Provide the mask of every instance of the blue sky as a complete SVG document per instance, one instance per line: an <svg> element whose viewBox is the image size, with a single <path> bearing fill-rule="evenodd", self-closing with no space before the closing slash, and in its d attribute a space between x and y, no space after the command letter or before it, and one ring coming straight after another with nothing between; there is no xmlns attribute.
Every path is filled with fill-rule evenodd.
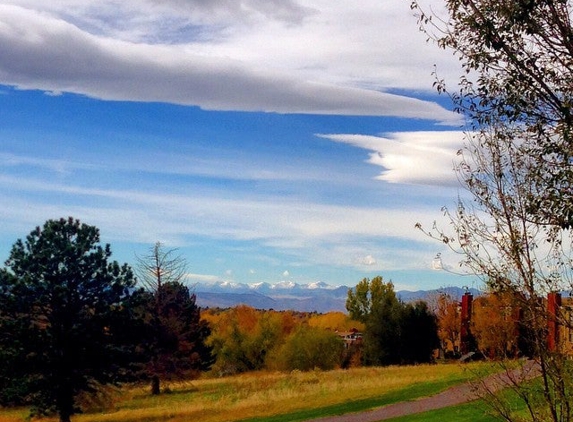
<svg viewBox="0 0 573 422"><path fill-rule="evenodd" d="M441 252L444 267L456 269L458 258L413 228L418 221L427 226L442 219L441 206L453 206L461 190L452 169L461 141L461 118L449 111L448 99L432 92L434 64L442 76L455 83L460 68L456 57L426 43L406 0L365 0L353 5L343 1L249 0L137 0L111 1L64 0L49 4L33 0L0 3L0 217L0 258L7 259L11 245L47 219L72 216L100 228L103 241L111 244L115 259L133 264L156 240L179 249L189 263L189 281L231 281L245 283L290 281L353 285L363 278L381 275L401 289L415 290L474 283L471 279L432 268L433 258Z"/></svg>

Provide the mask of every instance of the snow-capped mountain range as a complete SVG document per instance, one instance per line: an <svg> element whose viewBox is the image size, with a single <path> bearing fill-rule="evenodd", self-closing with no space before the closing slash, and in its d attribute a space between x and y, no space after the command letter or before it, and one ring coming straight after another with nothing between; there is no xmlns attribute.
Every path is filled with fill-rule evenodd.
<svg viewBox="0 0 573 422"><path fill-rule="evenodd" d="M261 309L292 310L309 312L316 311L320 312L337 311L344 311L348 288L344 286L332 286L323 282L315 282L307 284L300 284L290 281L284 281L273 284L264 282L253 284L236 283L224 281L220 281L212 283L196 283L191 289L196 294L198 306L205 307L231 307L240 304L244 304Z"/></svg>
<svg viewBox="0 0 573 422"><path fill-rule="evenodd" d="M219 290L236 292L283 293L288 292L297 293L313 291L318 292L344 292L345 297L349 288L345 286L333 286L321 281L307 284L299 284L292 281L282 281L274 284L263 282L251 284L237 283L225 281L219 281L211 283L198 283L194 286L196 291L219 291Z"/></svg>
<svg viewBox="0 0 573 422"><path fill-rule="evenodd" d="M226 308L243 304L260 309L289 310L308 312L318 312L323 313L333 311L346 311L345 307L349 286L333 286L321 281L307 284L300 284L290 281L284 281L273 284L265 282L250 284L236 283L224 281L219 281L212 283L198 283L190 287L196 295L198 305L202 307L217 307ZM461 297L466 290L455 287L450 287L445 289L422 291L398 291L396 295L406 302L421 300L425 300L433 294L445 291L454 297ZM479 295L479 291L471 289L474 295Z"/></svg>

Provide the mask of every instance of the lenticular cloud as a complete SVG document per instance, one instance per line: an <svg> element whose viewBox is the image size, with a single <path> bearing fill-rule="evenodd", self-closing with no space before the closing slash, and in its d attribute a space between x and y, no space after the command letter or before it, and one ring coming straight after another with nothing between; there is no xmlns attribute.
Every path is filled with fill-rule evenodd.
<svg viewBox="0 0 573 422"><path fill-rule="evenodd" d="M337 142L344 143L371 151L368 162L384 169L376 179L392 183L401 183L431 185L457 186L458 182L454 170L454 166L458 158L457 151L463 146L463 133L458 131L440 131L426 132L401 132L389 134L385 137L348 134L326 134L318 136Z"/></svg>

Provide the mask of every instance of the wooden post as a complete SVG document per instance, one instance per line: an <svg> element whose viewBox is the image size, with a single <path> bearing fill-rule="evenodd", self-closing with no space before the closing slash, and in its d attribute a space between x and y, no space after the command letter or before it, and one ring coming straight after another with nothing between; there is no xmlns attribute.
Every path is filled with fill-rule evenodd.
<svg viewBox="0 0 573 422"><path fill-rule="evenodd" d="M558 319L559 309L561 305L561 293L553 292L548 294L547 299L547 321L548 333L547 344L549 352L553 352L557 350L559 339L559 323Z"/></svg>
<svg viewBox="0 0 573 422"><path fill-rule="evenodd" d="M462 297L461 308L461 318L460 341L460 351L462 355L463 355L471 351L471 337L470 328L472 309L473 295L467 291Z"/></svg>

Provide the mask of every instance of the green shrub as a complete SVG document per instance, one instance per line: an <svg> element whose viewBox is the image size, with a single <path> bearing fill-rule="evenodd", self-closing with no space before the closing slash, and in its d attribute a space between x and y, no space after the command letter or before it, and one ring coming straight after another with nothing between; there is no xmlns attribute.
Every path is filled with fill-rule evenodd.
<svg viewBox="0 0 573 422"><path fill-rule="evenodd" d="M285 343L279 351L279 355L275 357L278 369L287 370L297 370L306 371L316 369L328 370L339 366L342 358L344 347L343 341L336 334L326 330L314 327L302 326L288 337Z"/></svg>

